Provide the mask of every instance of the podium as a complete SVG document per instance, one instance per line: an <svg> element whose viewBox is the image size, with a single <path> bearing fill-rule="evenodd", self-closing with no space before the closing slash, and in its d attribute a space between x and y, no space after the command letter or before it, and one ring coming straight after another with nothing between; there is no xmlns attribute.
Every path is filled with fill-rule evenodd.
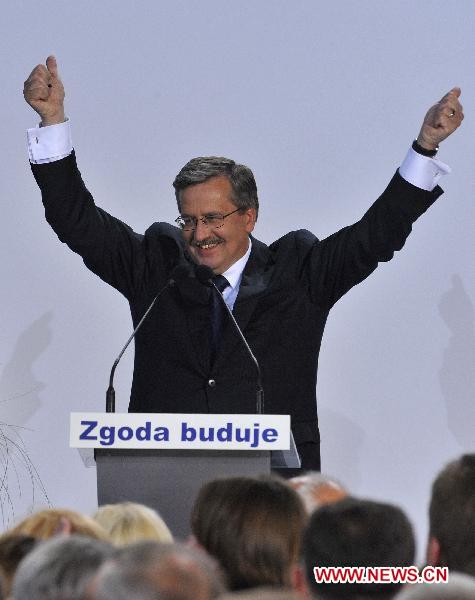
<svg viewBox="0 0 475 600"><path fill-rule="evenodd" d="M162 517L176 538L183 540L190 534L190 513L199 490L206 481L221 477L270 475L271 468L296 467L300 465L290 429L290 418L280 415L144 415L91 413L87 415L74 414L76 425L71 421L71 446L95 448L94 455L97 471L98 505L128 501L139 502L156 510ZM226 440L212 444L208 441L193 440L194 449L188 449L183 439L173 438L173 424L182 422L185 418L189 432L196 423L196 431L200 432L202 426L210 438L209 428L213 427L216 432L224 431L222 438L234 427L233 431L244 430L245 423L255 431L261 426L264 439L266 431L276 432L272 442L260 444L263 449L274 443L273 450L261 449L254 436L254 448L248 449L220 449L230 445L235 448L236 444ZM167 430L171 432L166 443L156 441L152 448L130 437L130 431L139 431L139 422L148 422L153 418L155 422L172 424ZM106 426L108 435L114 426L114 442L106 447L99 447L91 432L85 441L84 434L78 434L76 423L92 423L97 421L96 433ZM282 418L286 419L282 426L274 425ZM210 445L218 446L213 449L203 449ZM272 429L263 427L272 423ZM106 420L113 425L103 425Z"/></svg>
<svg viewBox="0 0 475 600"><path fill-rule="evenodd" d="M199 490L205 482L219 477L246 476L261 475L270 473L270 452L190 450L179 451L167 450L112 450L98 449L96 453L98 505L126 501L135 501L155 509L162 517L176 538L184 540L189 534L189 519L194 502Z"/></svg>

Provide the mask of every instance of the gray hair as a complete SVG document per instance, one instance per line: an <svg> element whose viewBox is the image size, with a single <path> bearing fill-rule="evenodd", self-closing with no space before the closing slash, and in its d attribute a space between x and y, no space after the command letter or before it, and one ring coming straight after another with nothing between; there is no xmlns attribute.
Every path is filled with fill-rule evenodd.
<svg viewBox="0 0 475 600"><path fill-rule="evenodd" d="M106 563L99 573L98 578L94 583L94 587L89 597L96 600L166 600L164 596L160 594L150 582L145 579L141 573L128 570L121 570L115 563Z"/></svg>
<svg viewBox="0 0 475 600"><path fill-rule="evenodd" d="M275 587L260 587L252 589L228 593L220 597L219 600L298 600L302 597L291 589Z"/></svg>
<svg viewBox="0 0 475 600"><path fill-rule="evenodd" d="M473 600L475 597L475 579L467 575L459 573L450 573L450 577L448 583L417 584L407 585L397 597L398 600Z"/></svg>
<svg viewBox="0 0 475 600"><path fill-rule="evenodd" d="M175 189L175 193L179 210L181 210L180 203L180 191L190 186L204 182L214 177L223 176L227 177L232 187L232 200L236 207L242 210L252 208L256 210L256 219L259 207L258 199L257 188L254 176L250 168L242 164L238 164L231 159L211 156L212 157L198 157L191 159L180 171L172 184Z"/></svg>
<svg viewBox="0 0 475 600"><path fill-rule="evenodd" d="M144 593L144 600L152 590L158 598L163 597L168 598L175 597L181 600L194 600L198 598L215 599L225 591L224 581L217 562L199 549L188 547L180 543L166 544L153 541L144 541L129 545L117 551L113 560L101 569L95 581L93 600L122 600L122 596L113 595L122 584L132 587L142 581L141 589L136 589L137 600L140 598L140 593Z"/></svg>
<svg viewBox="0 0 475 600"><path fill-rule="evenodd" d="M13 584L12 596L14 600L83 600L88 584L100 566L113 552L113 547L108 543L98 540L81 536L74 535L66 537L57 537L43 542L27 555L18 568Z"/></svg>

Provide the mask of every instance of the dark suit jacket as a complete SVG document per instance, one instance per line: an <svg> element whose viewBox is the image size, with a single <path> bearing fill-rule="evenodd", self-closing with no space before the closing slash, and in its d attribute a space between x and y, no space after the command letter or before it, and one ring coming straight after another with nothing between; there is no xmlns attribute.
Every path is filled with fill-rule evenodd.
<svg viewBox="0 0 475 600"><path fill-rule="evenodd" d="M291 414L293 432L298 446L307 449L304 467L319 468L319 439L316 397L317 364L322 335L329 310L341 296L371 273L380 261L388 261L403 245L413 223L443 191L439 187L429 193L412 186L396 174L384 193L358 222L321 241L307 230L290 232L269 246L253 238L252 251L244 272L234 314L261 366L265 399L265 413ZM137 335L133 382L129 410L136 412L255 413L256 371L232 328L225 327L219 355L214 365L210 365L208 341L208 290L191 277L162 296ZM188 260L180 230L166 223L154 223L143 236L97 207L82 181L73 155L54 163L31 166L41 190L47 219L61 240L82 256L87 267L121 292L128 299L134 324L138 321L177 263Z"/></svg>

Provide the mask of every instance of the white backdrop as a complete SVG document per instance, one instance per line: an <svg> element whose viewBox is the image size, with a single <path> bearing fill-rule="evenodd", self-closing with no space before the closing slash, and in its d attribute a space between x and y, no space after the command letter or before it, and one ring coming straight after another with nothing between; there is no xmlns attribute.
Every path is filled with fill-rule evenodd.
<svg viewBox="0 0 475 600"><path fill-rule="evenodd" d="M68 415L71 410L102 410L110 365L130 331L128 308L122 297L88 272L79 258L61 244L45 222L40 197L27 163L24 130L37 120L22 98L22 83L32 68L50 53L56 53L66 89L66 108L71 120L81 170L98 203L142 233L153 220L171 221L177 215L171 182L182 165L194 155L221 154L252 166L257 180L262 208L255 236L269 243L290 229L306 227L322 238L359 218L388 182L417 132L426 109L453 85L460 85L466 117L461 129L443 145L440 155L454 170L442 183L446 193L416 225L403 251L340 301L330 315L321 350L318 390L324 471L341 478L355 494L394 501L406 508L418 531L420 551L424 544L430 481L445 462L474 447L475 427L473 216L474 97L475 5L470 1L432 0L380 2L376 0L222 2L214 1L21 1L3 6L0 34L3 115L0 178L2 192L0 398L2 411L3 527L46 500L37 478L32 475L16 447L20 437L53 505L92 511L96 505L94 469L85 470L75 450L68 449ZM132 371L131 352L117 371L118 409L126 411Z"/></svg>

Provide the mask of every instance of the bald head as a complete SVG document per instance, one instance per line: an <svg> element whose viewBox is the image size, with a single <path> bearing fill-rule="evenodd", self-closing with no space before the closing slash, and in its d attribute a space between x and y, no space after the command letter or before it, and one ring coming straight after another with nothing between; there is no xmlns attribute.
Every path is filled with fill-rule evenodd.
<svg viewBox="0 0 475 600"><path fill-rule="evenodd" d="M338 501L348 496L347 490L335 479L316 471L312 471L300 476L294 477L288 480L288 484L298 493L302 500L308 514L310 514L315 510L324 505Z"/></svg>

